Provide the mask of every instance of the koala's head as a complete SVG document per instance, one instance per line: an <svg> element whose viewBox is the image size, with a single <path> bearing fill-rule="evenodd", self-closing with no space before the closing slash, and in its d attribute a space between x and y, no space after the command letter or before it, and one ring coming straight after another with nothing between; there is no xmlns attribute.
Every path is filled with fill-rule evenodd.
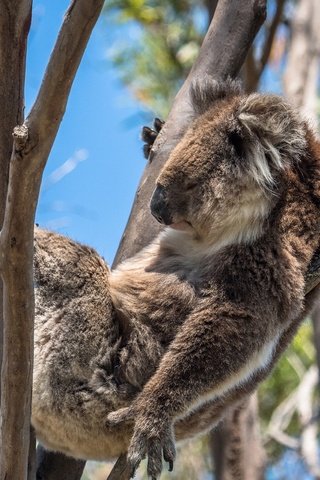
<svg viewBox="0 0 320 480"><path fill-rule="evenodd" d="M159 175L151 202L151 212L160 222L173 228L192 230L198 238L215 241L218 236L229 231L230 235L256 237L261 230L261 225L270 212L277 199L281 195L288 171L306 152L306 126L293 109L283 98L273 95L264 95L258 94L244 95L240 93L238 85L230 81L223 88L220 84L213 82L203 90L196 87L193 91L193 101L198 110L198 117L193 123L183 138L173 151Z"/></svg>

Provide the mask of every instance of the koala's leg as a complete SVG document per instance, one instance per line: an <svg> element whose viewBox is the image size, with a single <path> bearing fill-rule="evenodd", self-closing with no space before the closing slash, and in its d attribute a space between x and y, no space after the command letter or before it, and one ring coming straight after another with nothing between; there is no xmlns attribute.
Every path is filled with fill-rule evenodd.
<svg viewBox="0 0 320 480"><path fill-rule="evenodd" d="M253 314L235 306L214 312L206 305L201 306L190 315L161 361L156 372L146 385L131 408L109 414L110 423L116 424L130 418L135 420L134 432L128 454L128 459L134 469L143 457L148 456L148 474L157 479L161 472L161 460L162 454L171 467L174 459L173 426L174 419L212 399L221 397L238 385L245 381L270 362L272 353L278 338L278 331L271 330L266 319L258 318ZM254 338L255 342L250 341Z"/></svg>
<svg viewBox="0 0 320 480"><path fill-rule="evenodd" d="M143 149L144 156L147 160L148 159L153 145L156 139L164 124L164 122L158 118L156 118L155 117L153 127L154 125L154 129L152 129L146 126L143 127L141 135L143 143L144 141L145 143Z"/></svg>
<svg viewBox="0 0 320 480"><path fill-rule="evenodd" d="M109 291L109 269L103 260L93 249L51 232L35 229L35 251L34 268L36 305L35 326L35 343L32 421L38 437L46 447L84 458L107 458L120 450L114 434L111 439L104 425L106 414L117 406L125 404L117 386L112 381L120 340L119 327Z"/></svg>

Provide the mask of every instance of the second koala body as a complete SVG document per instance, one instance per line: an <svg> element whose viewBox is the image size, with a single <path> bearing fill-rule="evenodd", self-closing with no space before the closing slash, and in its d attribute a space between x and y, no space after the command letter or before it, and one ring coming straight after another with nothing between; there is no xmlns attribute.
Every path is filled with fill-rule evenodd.
<svg viewBox="0 0 320 480"><path fill-rule="evenodd" d="M228 405L232 405L253 389L269 371L305 313L304 292L307 268L318 246L320 203L320 151L314 136L288 105L278 97L257 95L243 96L230 84L227 99L219 86L216 92L195 92L197 102L204 111L172 153L159 177L151 206L154 215L169 227L144 250L112 271L94 251L56 234L39 230L36 235L35 274L37 286L37 302L33 404L33 423L40 441L49 448L80 458L107 459L126 451L133 433L129 454L138 462L144 454L149 454L149 475L159 475L157 438L162 446L165 459L171 462L172 427L178 440L211 428L218 421ZM114 425L106 424L108 413L123 409L113 414ZM131 404L133 416L125 417ZM208 109L208 98L216 100Z"/></svg>

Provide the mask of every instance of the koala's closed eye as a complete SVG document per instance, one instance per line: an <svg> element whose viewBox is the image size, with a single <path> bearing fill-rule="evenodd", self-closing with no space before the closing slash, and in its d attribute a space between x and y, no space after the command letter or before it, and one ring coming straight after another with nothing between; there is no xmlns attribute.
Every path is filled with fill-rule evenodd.
<svg viewBox="0 0 320 480"><path fill-rule="evenodd" d="M244 141L243 139L237 131L231 131L228 135L228 139L231 145L233 146L236 153L239 157L245 156L244 155L245 151L244 146Z"/></svg>

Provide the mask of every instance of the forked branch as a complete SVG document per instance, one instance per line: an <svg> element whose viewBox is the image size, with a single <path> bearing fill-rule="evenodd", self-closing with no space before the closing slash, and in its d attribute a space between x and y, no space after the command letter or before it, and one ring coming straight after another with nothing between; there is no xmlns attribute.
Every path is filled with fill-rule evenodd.
<svg viewBox="0 0 320 480"><path fill-rule="evenodd" d="M0 244L0 263L1 273L4 284L4 345L2 369L1 416L1 479L26 480L27 473L30 421L33 356L33 331L34 309L33 282L33 230L34 218L42 174L48 156L64 113L71 86L86 45L103 5L103 0L73 0L67 12L35 103L24 124L14 129L13 135L14 139L10 166L8 191ZM32 2L21 2L28 4Z"/></svg>

